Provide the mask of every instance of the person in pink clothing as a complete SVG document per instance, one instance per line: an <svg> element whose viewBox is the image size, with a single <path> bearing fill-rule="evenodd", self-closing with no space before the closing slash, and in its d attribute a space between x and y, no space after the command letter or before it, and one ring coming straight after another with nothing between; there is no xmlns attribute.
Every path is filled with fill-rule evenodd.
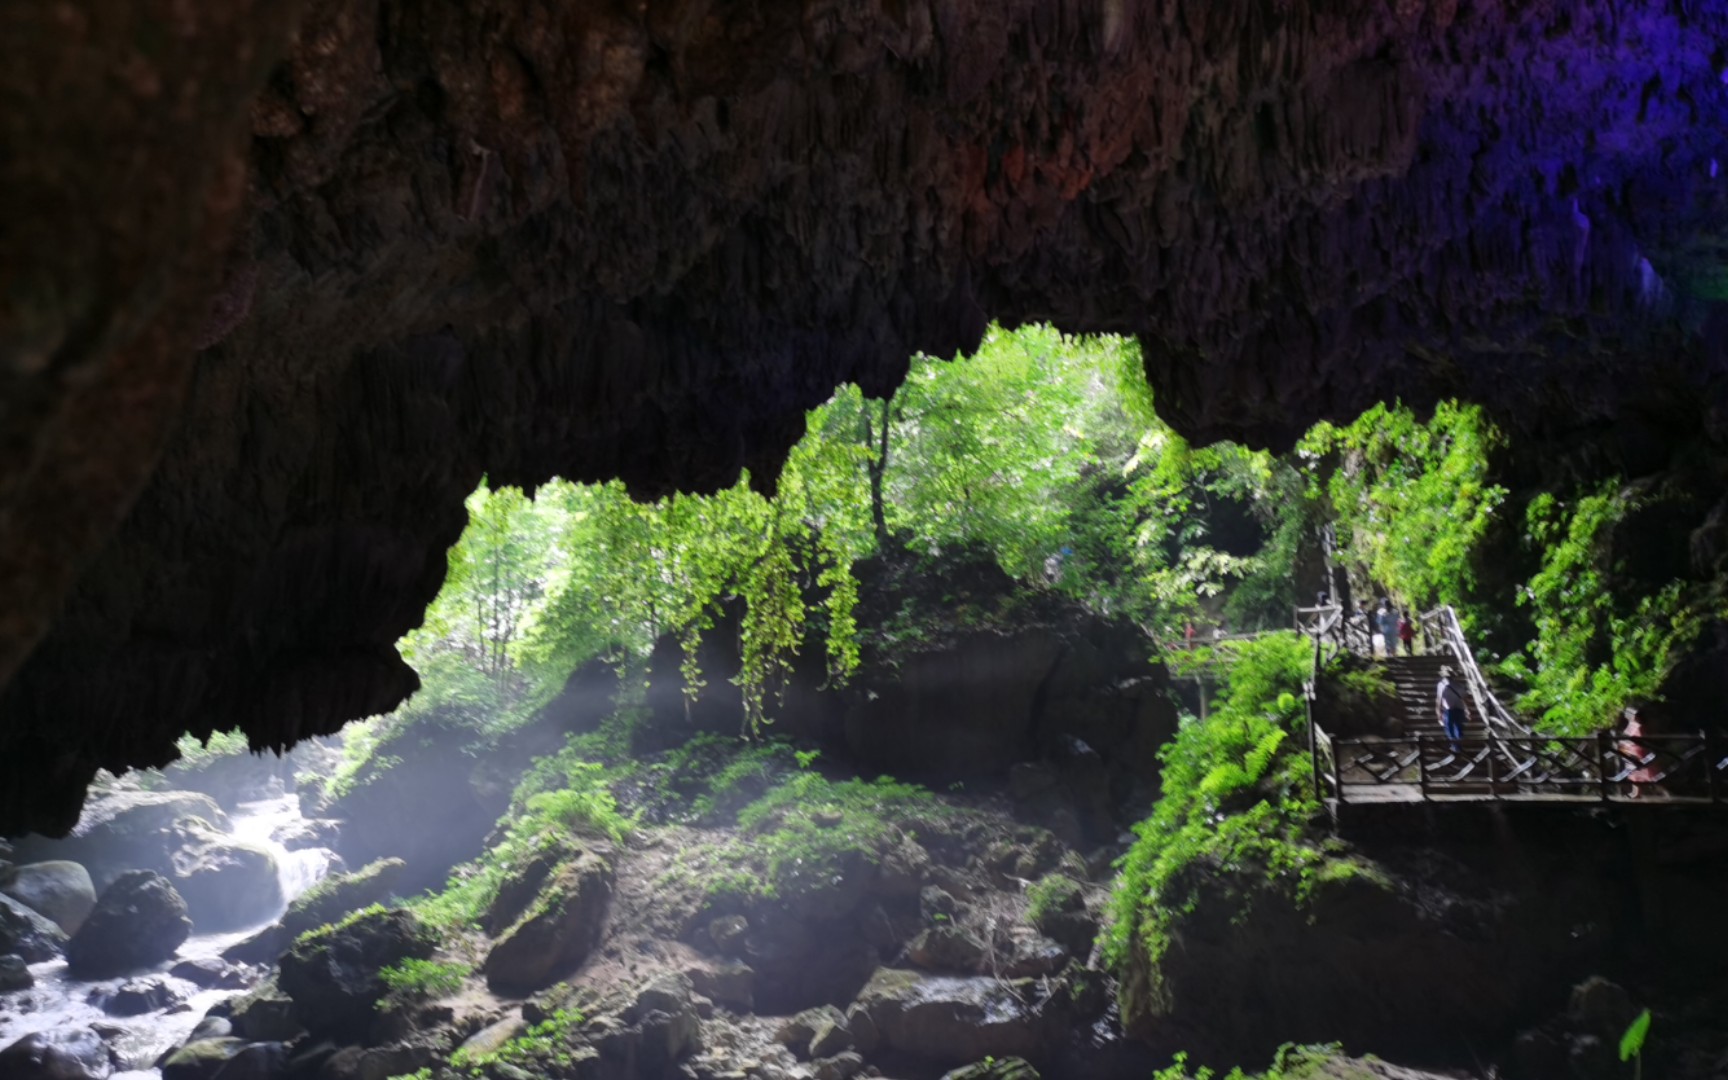
<svg viewBox="0 0 1728 1080"><path fill-rule="evenodd" d="M1638 707L1629 706L1623 711L1624 725L1621 738L1616 747L1622 757L1630 763L1643 763L1626 776L1629 788L1627 798L1640 799L1647 787L1657 794L1667 794L1659 785L1660 773L1651 759L1650 751L1641 740L1647 733Z"/></svg>

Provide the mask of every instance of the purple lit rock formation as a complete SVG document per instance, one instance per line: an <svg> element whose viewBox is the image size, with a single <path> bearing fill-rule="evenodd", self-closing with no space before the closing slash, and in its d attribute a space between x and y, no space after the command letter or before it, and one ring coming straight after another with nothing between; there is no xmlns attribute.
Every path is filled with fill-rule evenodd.
<svg viewBox="0 0 1728 1080"><path fill-rule="evenodd" d="M165 762L176 734L244 724L257 745L282 745L393 705L416 681L391 648L435 593L474 483L621 476L642 492L719 487L745 468L768 479L811 408L843 380L885 393L917 350L946 354L972 346L990 318L1139 334L1163 411L1188 434L1280 443L1318 417L1343 417L1380 398L1477 397L1531 438L1565 441L1594 426L1723 454L1716 297L1728 291L1728 9L1714 3L1186 0L914 0L606 5L568 0L88 0L3 5L0 27L0 553L0 829L69 827L93 769Z"/></svg>

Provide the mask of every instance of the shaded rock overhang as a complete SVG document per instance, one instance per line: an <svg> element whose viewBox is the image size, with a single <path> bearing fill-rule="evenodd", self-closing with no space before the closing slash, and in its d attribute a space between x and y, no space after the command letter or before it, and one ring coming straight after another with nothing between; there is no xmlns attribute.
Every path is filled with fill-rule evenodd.
<svg viewBox="0 0 1728 1080"><path fill-rule="evenodd" d="M772 476L810 409L844 381L886 394L916 351L947 355L974 347L989 319L1138 334L1163 413L1190 436L1282 444L1308 424L1388 397L1470 396L1535 438L1627 418L1718 444L1723 403L1718 301L1728 290L1728 2L1381 0L644 0L45 0L0 5L0 677L0 831L68 828L92 770L164 763L178 734L244 727L257 746L281 746L393 706L417 684L392 647L436 592L474 484L622 477L644 495Z"/></svg>

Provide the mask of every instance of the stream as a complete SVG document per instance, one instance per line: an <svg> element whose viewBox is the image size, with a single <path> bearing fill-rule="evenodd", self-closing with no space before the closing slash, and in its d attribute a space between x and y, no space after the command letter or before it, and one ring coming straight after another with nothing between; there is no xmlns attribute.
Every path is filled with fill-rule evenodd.
<svg viewBox="0 0 1728 1080"><path fill-rule="evenodd" d="M268 848L275 857L284 901L265 918L243 929L189 936L172 959L124 976L87 981L69 977L63 958L29 965L36 986L0 996L0 1050L30 1033L68 1027L89 1027L101 1034L119 1058L121 1069L113 1080L155 1080L161 1074L153 1065L163 1052L183 1042L213 1005L246 991L233 989L204 989L165 973L178 962L197 959L219 959L223 951L280 918L288 903L304 893L329 873L334 855L323 847L289 851L275 837L302 819L296 797L286 793L258 801L240 803L230 815L233 836ZM161 975L185 1000L165 1010L132 1017L112 1017L90 1001L95 994L148 975Z"/></svg>

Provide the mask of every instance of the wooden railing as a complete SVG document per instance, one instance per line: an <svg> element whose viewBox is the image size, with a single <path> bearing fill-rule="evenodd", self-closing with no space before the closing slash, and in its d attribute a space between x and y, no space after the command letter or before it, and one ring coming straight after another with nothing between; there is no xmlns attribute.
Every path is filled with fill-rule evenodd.
<svg viewBox="0 0 1728 1080"><path fill-rule="evenodd" d="M1455 676L1468 691L1471 718L1457 750L1442 734L1390 737L1334 738L1320 727L1314 712L1321 670L1339 652L1372 653L1368 627L1353 635L1354 623L1337 607L1297 608L1296 627L1314 638L1313 671L1304 688L1309 719L1310 749L1317 795L1324 800L1355 803L1430 801L1501 801L1683 803L1728 804L1728 742L1711 733L1648 735L1629 740L1608 732L1580 738L1553 737L1534 732L1502 704L1481 671L1453 609L1444 606L1419 617L1428 651L1444 653L1456 667Z"/></svg>
<svg viewBox="0 0 1728 1080"><path fill-rule="evenodd" d="M1420 616L1419 621L1430 650L1448 652L1468 687L1474 717L1487 728L1505 737L1531 736L1533 731L1514 717L1497 698L1478 665L1453 608L1445 605Z"/></svg>
<svg viewBox="0 0 1728 1080"><path fill-rule="evenodd" d="M1318 785L1322 796L1353 803L1428 801L1501 801L1687 803L1721 804L1728 800L1728 750L1714 734L1644 735L1636 740L1617 739L1607 731L1594 737L1562 738L1543 736L1466 738L1457 753L1442 736L1331 739L1319 731L1315 742Z"/></svg>

